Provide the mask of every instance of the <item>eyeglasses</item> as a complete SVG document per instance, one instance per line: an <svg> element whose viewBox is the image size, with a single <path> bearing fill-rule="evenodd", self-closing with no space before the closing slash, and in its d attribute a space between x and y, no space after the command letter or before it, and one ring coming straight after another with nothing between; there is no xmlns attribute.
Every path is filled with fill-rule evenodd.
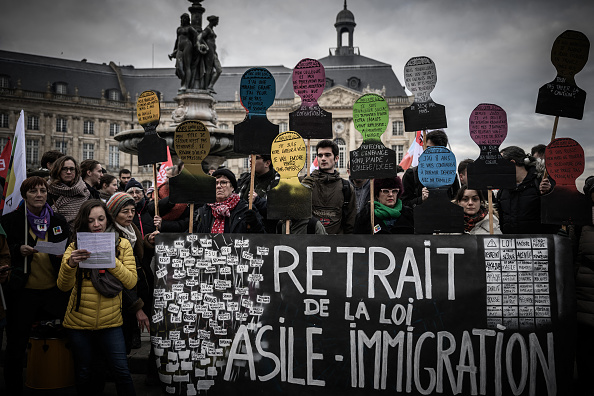
<svg viewBox="0 0 594 396"><path fill-rule="evenodd" d="M128 194L133 195L141 195L143 192L143 190L135 188L136 189L129 189L127 192Z"/></svg>
<svg viewBox="0 0 594 396"><path fill-rule="evenodd" d="M70 172L74 173L76 170L76 168L74 167L64 167L60 170L63 172L67 172L66 173Z"/></svg>
<svg viewBox="0 0 594 396"><path fill-rule="evenodd" d="M224 187L228 186L230 182L228 181L216 181L216 186L219 186Z"/></svg>
<svg viewBox="0 0 594 396"><path fill-rule="evenodd" d="M398 189L380 189L380 192L386 195L391 195L389 194L396 195L397 195L400 190Z"/></svg>

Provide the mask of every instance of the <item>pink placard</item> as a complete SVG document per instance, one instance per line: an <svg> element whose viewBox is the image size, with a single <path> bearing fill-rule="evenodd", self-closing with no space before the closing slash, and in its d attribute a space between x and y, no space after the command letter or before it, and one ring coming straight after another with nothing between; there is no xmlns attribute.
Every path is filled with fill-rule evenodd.
<svg viewBox="0 0 594 396"><path fill-rule="evenodd" d="M325 76L325 70L322 64L318 60L306 58L300 61L295 67L293 71L293 85L294 91L302 100L302 106L312 107L317 105L317 101L323 92L326 83Z"/></svg>
<svg viewBox="0 0 594 396"><path fill-rule="evenodd" d="M575 186L575 181L584 171L585 167L584 150L578 142L570 138L558 138L548 145L545 152L545 159L546 169L548 173L555 181L557 185L568 185Z"/></svg>
<svg viewBox="0 0 594 396"><path fill-rule="evenodd" d="M506 138L508 129L506 112L499 106L492 104L480 104L472 112L469 119L469 127L471 139L478 145L491 145L500 146Z"/></svg>

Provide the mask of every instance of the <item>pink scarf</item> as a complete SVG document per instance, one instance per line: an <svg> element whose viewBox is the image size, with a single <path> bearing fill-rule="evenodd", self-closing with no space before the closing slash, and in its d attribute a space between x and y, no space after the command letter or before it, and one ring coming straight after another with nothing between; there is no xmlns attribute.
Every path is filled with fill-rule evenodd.
<svg viewBox="0 0 594 396"><path fill-rule="evenodd" d="M223 202L210 203L207 205L211 207L212 213L215 218L214 222L211 229L211 233L215 234L224 232L225 218L230 217L230 211L235 208L240 200L240 195L233 193Z"/></svg>

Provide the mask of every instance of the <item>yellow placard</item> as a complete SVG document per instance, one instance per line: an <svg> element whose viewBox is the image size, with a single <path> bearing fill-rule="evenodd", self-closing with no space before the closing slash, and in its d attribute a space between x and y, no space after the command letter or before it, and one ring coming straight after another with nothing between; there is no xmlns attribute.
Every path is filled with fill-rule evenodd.
<svg viewBox="0 0 594 396"><path fill-rule="evenodd" d="M303 139L297 132L292 131L288 131L278 135L274 140L271 147L271 155L274 168L280 174L281 178L291 178L296 176L302 170L305 163L306 149Z"/></svg>
<svg viewBox="0 0 594 396"><path fill-rule="evenodd" d="M186 121L177 126L174 137L174 146L178 157L186 164L200 164L210 152L210 135L208 130L202 122L198 121Z"/></svg>
<svg viewBox="0 0 594 396"><path fill-rule="evenodd" d="M152 91L144 91L139 97L137 101L137 116L139 124L142 126L153 123L158 123L160 119L160 108L159 101L158 97L156 93Z"/></svg>

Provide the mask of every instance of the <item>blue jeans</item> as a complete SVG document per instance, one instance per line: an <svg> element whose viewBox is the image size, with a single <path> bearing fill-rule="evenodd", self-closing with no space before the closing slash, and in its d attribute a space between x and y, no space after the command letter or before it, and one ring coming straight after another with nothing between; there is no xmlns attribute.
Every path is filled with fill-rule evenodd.
<svg viewBox="0 0 594 396"><path fill-rule="evenodd" d="M111 366L115 378L117 394L121 396L135 395L134 385L129 371L123 332L121 327L115 327L99 330L82 330L68 329L68 333L72 348L75 365L76 377L76 385L78 394L83 395L88 395L93 394L98 389L93 389L92 376L92 368L96 366L95 362L102 359L102 356L93 356L93 352L98 348L102 351L106 361Z"/></svg>

